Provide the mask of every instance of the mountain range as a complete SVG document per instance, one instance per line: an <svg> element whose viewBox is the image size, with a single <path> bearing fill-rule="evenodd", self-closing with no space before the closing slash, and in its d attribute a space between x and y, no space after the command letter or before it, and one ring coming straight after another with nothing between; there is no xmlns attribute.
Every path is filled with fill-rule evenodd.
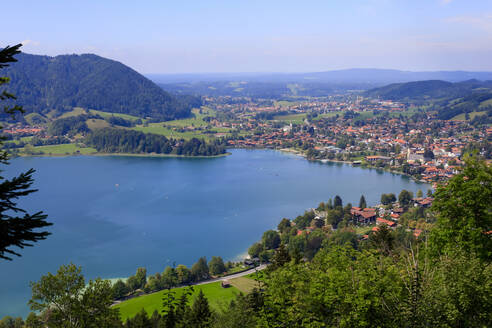
<svg viewBox="0 0 492 328"><path fill-rule="evenodd" d="M456 82L473 79L482 80L492 80L492 72L450 71L408 71L389 69L353 68L352 69L334 70L321 72L301 73L213 73L191 74L148 74L147 76L152 80L158 83L187 83L204 82L227 81L266 82L300 83L307 82L331 83L338 84L365 84L375 86L381 86L386 84L404 82L427 80L442 80L452 82Z"/></svg>

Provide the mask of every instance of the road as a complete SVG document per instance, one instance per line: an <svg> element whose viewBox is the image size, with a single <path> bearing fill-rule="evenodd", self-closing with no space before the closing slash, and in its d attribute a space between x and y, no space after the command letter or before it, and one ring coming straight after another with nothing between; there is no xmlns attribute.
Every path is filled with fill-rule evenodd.
<svg viewBox="0 0 492 328"><path fill-rule="evenodd" d="M263 264L259 266L253 269L252 269L238 273L229 275L223 277L211 279L192 284L193 285L202 285L211 283L215 282L228 280L244 276L265 269L267 265Z"/></svg>

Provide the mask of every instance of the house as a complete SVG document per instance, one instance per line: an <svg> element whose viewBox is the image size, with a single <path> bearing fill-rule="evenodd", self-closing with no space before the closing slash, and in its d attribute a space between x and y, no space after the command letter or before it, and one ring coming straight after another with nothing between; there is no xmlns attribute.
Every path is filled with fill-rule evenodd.
<svg viewBox="0 0 492 328"><path fill-rule="evenodd" d="M376 214L376 210L372 208L367 208L361 209L358 207L352 207L351 212L353 219L354 220L356 224L369 224L375 221L377 215Z"/></svg>
<svg viewBox="0 0 492 328"><path fill-rule="evenodd" d="M416 204L417 206L427 208L431 206L432 204L433 198L431 197L427 197L417 201Z"/></svg>
<svg viewBox="0 0 492 328"><path fill-rule="evenodd" d="M390 228L396 227L397 223L392 221L381 218L377 218L376 220L376 224L379 225L385 224L390 227L392 227Z"/></svg>

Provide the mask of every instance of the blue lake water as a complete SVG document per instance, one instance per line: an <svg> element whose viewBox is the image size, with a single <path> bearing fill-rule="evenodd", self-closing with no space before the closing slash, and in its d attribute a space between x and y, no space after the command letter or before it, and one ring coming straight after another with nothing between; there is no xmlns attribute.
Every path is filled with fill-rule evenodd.
<svg viewBox="0 0 492 328"><path fill-rule="evenodd" d="M22 257L9 261L0 261L0 318L5 315L25 316L29 311L27 302L30 298L29 281L35 281L48 272L55 272L60 265L72 262L82 266L85 278L102 278L125 277L134 273L137 267L146 267L149 274L162 271L166 265L179 264L191 265L200 257L218 255L233 261L244 254L252 243L259 239L264 231L275 227L283 217L292 218L338 194L347 203L358 204L360 196L364 194L368 204L375 204L383 193L392 192L398 194L403 188L415 192L419 189L426 191L429 186L416 183L403 176L370 169L363 169L343 164L311 162L297 156L269 150L232 150L232 156L209 159L124 157L115 156L37 157L12 159L11 164L4 168L3 176L9 177L35 167L35 186L39 191L25 198L20 204L31 211L44 210L53 224L49 238L21 251Z"/></svg>

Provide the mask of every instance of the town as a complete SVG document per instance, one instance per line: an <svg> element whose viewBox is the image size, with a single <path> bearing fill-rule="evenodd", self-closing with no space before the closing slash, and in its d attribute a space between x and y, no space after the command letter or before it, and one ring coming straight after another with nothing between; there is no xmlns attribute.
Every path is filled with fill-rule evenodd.
<svg viewBox="0 0 492 328"><path fill-rule="evenodd" d="M350 94L295 101L278 101L266 99L253 100L245 97L203 97L204 106L196 114L201 118L182 120L184 124L172 125L178 121L162 122L163 126L179 137L180 133L184 136L225 139L229 148L265 148L282 150L296 153L313 160L346 162L367 167L375 167L405 174L426 183L445 181L457 173L462 162L461 156L465 152L475 151L490 161L492 152L489 140L492 134L492 128L485 124L475 124L476 120L461 118L441 120L431 111L401 103L368 98ZM49 135L46 124L29 124L25 123L6 124L3 134L16 142L6 143L6 148L28 150L34 154L36 146L80 142L80 135Z"/></svg>

